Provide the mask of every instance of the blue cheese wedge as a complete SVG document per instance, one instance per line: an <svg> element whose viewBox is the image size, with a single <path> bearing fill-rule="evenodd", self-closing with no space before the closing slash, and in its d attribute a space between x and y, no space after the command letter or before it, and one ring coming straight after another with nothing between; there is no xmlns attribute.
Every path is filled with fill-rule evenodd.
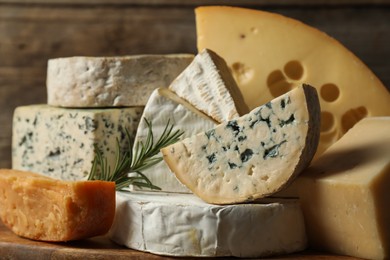
<svg viewBox="0 0 390 260"><path fill-rule="evenodd" d="M156 193L127 193L117 192L116 201L116 212L113 224L108 234L111 240L121 245L137 250L149 252L156 254L183 257L187 256L206 257L225 257L229 256L242 257L261 257L292 253L305 249L307 242L303 216L299 204L296 200L282 200L270 199L254 204L244 204L223 206L207 204L192 194L177 194L160 192Z"/></svg>
<svg viewBox="0 0 390 260"><path fill-rule="evenodd" d="M72 57L52 59L48 61L47 78L48 105L67 107L111 107L134 106L144 106L153 90L160 87L168 87L171 83L192 61L194 56L191 54L173 54L169 55L143 55L108 57Z"/></svg>
<svg viewBox="0 0 390 260"><path fill-rule="evenodd" d="M13 120L12 153L12 167L16 169L41 173L54 178L66 180L77 180L84 179L90 171L95 154L94 144L97 145L107 159L109 164L113 166L115 158L116 139L123 146L127 145L125 128L134 137L141 116L143 111L143 107L108 109L70 109L54 107L47 105L32 105L19 107L15 110Z"/></svg>
<svg viewBox="0 0 390 260"><path fill-rule="evenodd" d="M270 195L280 190L294 179L310 162L317 148L320 130L320 108L316 89L307 85L302 85L283 95L239 118L220 124L215 128L161 149L165 161L178 179L197 195L208 203L223 204L237 203L252 200Z"/></svg>
<svg viewBox="0 0 390 260"><path fill-rule="evenodd" d="M175 126L175 129L179 129L184 132L181 138L183 139L204 131L214 128L216 126L216 122L197 110L190 104L176 95L176 94L166 88L159 88L154 91L150 97L146 105L136 134L135 143L140 142L145 142L148 135L149 129L145 121L146 118L152 124L154 141L158 139L164 131L167 124L169 122ZM153 184L159 187L164 191L171 192L184 192L189 193L188 188L178 181L175 176L170 170L163 160L161 162L147 169L142 171L149 179Z"/></svg>
<svg viewBox="0 0 390 260"><path fill-rule="evenodd" d="M169 88L179 96L190 103L199 110L212 118L219 123L227 121L245 114L250 111L244 101L243 97L225 61L219 56L211 50L206 49L197 54L191 64L172 82Z"/></svg>

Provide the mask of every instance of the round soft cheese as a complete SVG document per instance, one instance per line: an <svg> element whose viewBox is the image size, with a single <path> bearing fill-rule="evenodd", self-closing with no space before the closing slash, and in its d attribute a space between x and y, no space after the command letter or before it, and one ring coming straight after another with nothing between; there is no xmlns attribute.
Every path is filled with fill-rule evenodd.
<svg viewBox="0 0 390 260"><path fill-rule="evenodd" d="M251 204L219 205L207 204L193 194L178 194L158 192L142 193L131 193L117 192L116 205L116 216L108 236L115 242L130 248L155 254L175 256L199 256L206 257L225 256L248 257L259 257L290 253L302 250L306 247L306 238L303 217L298 201L293 200L268 199Z"/></svg>
<svg viewBox="0 0 390 260"><path fill-rule="evenodd" d="M168 87L173 80L193 61L193 54L172 54L170 55L141 55L110 57L71 57L52 59L48 60L47 77L47 85L48 105L67 107L112 107L135 106L144 106L153 90L160 87Z"/></svg>

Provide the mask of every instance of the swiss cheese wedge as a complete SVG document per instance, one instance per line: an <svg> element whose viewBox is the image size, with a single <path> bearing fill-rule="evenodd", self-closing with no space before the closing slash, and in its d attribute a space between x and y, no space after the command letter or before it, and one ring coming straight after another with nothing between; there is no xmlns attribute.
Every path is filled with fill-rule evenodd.
<svg viewBox="0 0 390 260"><path fill-rule="evenodd" d="M75 240L105 234L111 226L115 215L115 182L91 181L61 181L29 172L14 170L0 169L0 217L4 224L16 234L20 236L36 240L51 241L64 241Z"/></svg>
<svg viewBox="0 0 390 260"><path fill-rule="evenodd" d="M295 178L310 162L316 150L319 136L320 108L316 90L312 87L304 85L285 94L239 118L221 124L213 129L196 135L162 149L163 158L177 178L204 201L215 204L229 204L249 201L269 195L278 191Z"/></svg>
<svg viewBox="0 0 390 260"><path fill-rule="evenodd" d="M337 41L324 33L300 22L280 15L267 12L241 8L217 6L196 8L197 45L199 51L205 48L211 49L225 59L233 74L248 106L252 109L290 90L296 85L306 83L315 86L318 90L322 114L320 142L317 155L321 153L344 134L357 122L367 116L383 116L390 115L390 94L376 76L353 54Z"/></svg>

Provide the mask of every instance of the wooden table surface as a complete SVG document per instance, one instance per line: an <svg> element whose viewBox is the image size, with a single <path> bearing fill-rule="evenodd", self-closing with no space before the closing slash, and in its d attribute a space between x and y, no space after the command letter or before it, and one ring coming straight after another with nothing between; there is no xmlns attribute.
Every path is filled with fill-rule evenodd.
<svg viewBox="0 0 390 260"><path fill-rule="evenodd" d="M166 258L181 259L174 257L167 257L159 256L122 247L110 241L107 237L101 236L83 240L64 243L52 243L35 241L18 237L8 229L0 222L0 259L7 259L11 260L20 259L27 259L32 260L37 259L41 260L50 259L97 259L104 260L108 259L112 260L133 259L166 259ZM316 260L358 260L358 258L343 256L337 256L309 251L301 253L281 256L267 259L288 259L307 260L311 259ZM201 259L199 258L184 258L187 259Z"/></svg>

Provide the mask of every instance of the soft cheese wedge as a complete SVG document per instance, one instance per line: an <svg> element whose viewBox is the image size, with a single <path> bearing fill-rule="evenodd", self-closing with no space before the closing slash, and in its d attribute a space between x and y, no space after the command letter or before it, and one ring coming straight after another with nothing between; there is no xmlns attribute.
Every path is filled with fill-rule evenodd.
<svg viewBox="0 0 390 260"><path fill-rule="evenodd" d="M105 234L111 226L115 215L115 182L89 181L81 181L75 182L55 180L45 176L29 172L5 169L0 169L0 216L3 223L15 233L20 236L36 240L51 241L64 241L75 240Z"/></svg>
<svg viewBox="0 0 390 260"><path fill-rule="evenodd" d="M204 202L193 194L153 193L126 193L118 192L115 220L108 234L111 239L117 243L133 249L149 252L154 254L175 256L218 257L226 256L245 257L261 257L292 253L303 250L307 243L302 212L298 200L292 200L268 199L255 204L226 205L212 205Z"/></svg>
<svg viewBox="0 0 390 260"><path fill-rule="evenodd" d="M337 254L347 255L367 259L390 259L390 210L389 206L390 192L390 117L365 118L358 123L345 135L333 145L296 179L286 191L278 196L292 195L300 198L305 217L309 241L312 248L323 250Z"/></svg>
<svg viewBox="0 0 390 260"><path fill-rule="evenodd" d="M320 31L288 17L263 11L232 7L216 6L196 8L197 45L199 51L208 48L214 51L223 58L228 64L249 108L252 109L292 89L296 84L307 83L317 88L321 105L322 118L320 142L316 157L349 130L356 122L367 116L390 116L390 94L385 87L366 65L337 41Z"/></svg>
<svg viewBox="0 0 390 260"><path fill-rule="evenodd" d="M140 142L145 142L148 136L149 128L145 120L147 120L152 124L153 138L156 142L166 128L168 122L176 127L173 129L179 129L184 132L181 138L186 138L196 134L213 128L216 126L216 122L204 114L200 112L187 102L179 97L167 88L159 88L152 93L146 105L139 125L137 131L135 139L135 143ZM153 184L161 188L161 190L169 192L184 192L189 193L188 188L178 181L174 175L163 161L149 168L142 171L149 179Z"/></svg>
<svg viewBox="0 0 390 260"><path fill-rule="evenodd" d="M161 149L165 161L181 182L206 202L218 204L228 204L249 201L275 193L295 178L310 162L317 148L319 135L320 109L316 90L312 87L304 85L285 94L239 118L220 124L215 128Z"/></svg>
<svg viewBox="0 0 390 260"><path fill-rule="evenodd" d="M233 119L249 112L249 110L237 85L230 72L226 62L213 51L205 49L200 52L194 59L190 65L173 81L169 88L179 96L190 103L196 108L220 123Z"/></svg>

